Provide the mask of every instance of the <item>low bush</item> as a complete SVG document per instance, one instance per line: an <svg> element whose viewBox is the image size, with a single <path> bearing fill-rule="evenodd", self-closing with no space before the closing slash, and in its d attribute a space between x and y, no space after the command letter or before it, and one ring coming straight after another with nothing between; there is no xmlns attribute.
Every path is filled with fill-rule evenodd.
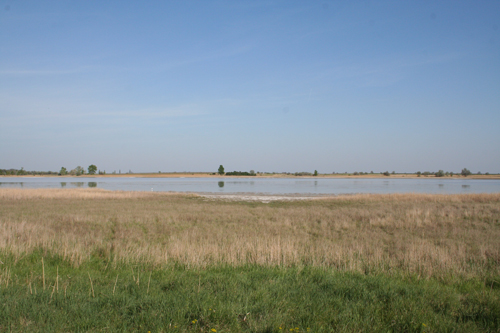
<svg viewBox="0 0 500 333"><path fill-rule="evenodd" d="M256 176L256 174L254 173L238 171L234 171L232 172L228 172L224 175L229 176Z"/></svg>

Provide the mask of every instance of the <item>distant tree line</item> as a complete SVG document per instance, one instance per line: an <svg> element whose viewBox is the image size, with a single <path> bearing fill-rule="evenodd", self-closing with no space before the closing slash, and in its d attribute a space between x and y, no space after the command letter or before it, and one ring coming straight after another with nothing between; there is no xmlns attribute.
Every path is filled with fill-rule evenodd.
<svg viewBox="0 0 500 333"><path fill-rule="evenodd" d="M69 171L64 167L62 167L58 174L60 176L69 175L78 176L86 174L86 170L82 167L81 166L77 166L76 168ZM98 171L97 166L93 164L88 167L87 171L89 175L94 175ZM99 169L99 174L106 174L105 170L102 173Z"/></svg>
<svg viewBox="0 0 500 333"><path fill-rule="evenodd" d="M106 172L98 170L96 166L92 164L88 167L87 172L83 167L79 166L69 171L64 167L61 168L59 172L51 171L28 171L23 168L19 169L0 169L0 175L60 175L58 176L69 175L78 176L83 175L87 173L90 175L96 174L97 172L100 174L106 174Z"/></svg>
<svg viewBox="0 0 500 333"><path fill-rule="evenodd" d="M452 177L455 175L454 172L451 172L440 170L436 172L425 171L423 172L417 171L416 173L418 177L422 176L426 176L445 177ZM466 168L465 168L461 171L460 175L466 177L472 174L471 171ZM476 174L480 175L483 173L479 172ZM486 175L490 175L487 171Z"/></svg>
<svg viewBox="0 0 500 333"><path fill-rule="evenodd" d="M363 175L374 174L374 173L372 170L370 173L366 172L358 172L356 171L352 174L355 175Z"/></svg>
<svg viewBox="0 0 500 333"><path fill-rule="evenodd" d="M246 172L238 171L228 172L224 174L227 176L256 176L256 173L251 171L252 172Z"/></svg>
<svg viewBox="0 0 500 333"><path fill-rule="evenodd" d="M0 175L56 175L57 173L58 172L48 171L28 171L23 169L25 168L20 168L22 169L0 169Z"/></svg>
<svg viewBox="0 0 500 333"><path fill-rule="evenodd" d="M306 172L305 171L301 172L297 172L293 175L298 176L310 176L314 175L310 172Z"/></svg>

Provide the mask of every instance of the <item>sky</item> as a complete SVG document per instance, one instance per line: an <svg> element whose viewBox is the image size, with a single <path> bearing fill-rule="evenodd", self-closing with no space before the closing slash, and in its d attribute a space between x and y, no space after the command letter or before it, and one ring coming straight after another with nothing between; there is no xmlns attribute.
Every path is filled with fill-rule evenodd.
<svg viewBox="0 0 500 333"><path fill-rule="evenodd" d="M50 170L95 164L100 171L166 172L199 171L216 172L221 163L227 171L293 172L317 170L321 173L386 171L407 172L444 170L458 172L464 167L476 172L500 173L500 1L330 1L49 1L0 0L0 169Z"/></svg>

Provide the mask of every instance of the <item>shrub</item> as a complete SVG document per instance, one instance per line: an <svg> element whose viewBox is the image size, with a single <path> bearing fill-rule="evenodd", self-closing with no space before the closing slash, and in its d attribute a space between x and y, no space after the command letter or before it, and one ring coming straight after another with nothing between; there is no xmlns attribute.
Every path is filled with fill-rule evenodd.
<svg viewBox="0 0 500 333"><path fill-rule="evenodd" d="M238 171L234 171L232 172L228 172L227 171L226 176L256 176L256 174L254 173L244 172Z"/></svg>
<svg viewBox="0 0 500 333"><path fill-rule="evenodd" d="M435 173L435 176L438 177L443 177L445 174L443 170L439 170L439 171Z"/></svg>
<svg viewBox="0 0 500 333"><path fill-rule="evenodd" d="M296 171L295 176L310 176L313 175L309 172L297 172Z"/></svg>

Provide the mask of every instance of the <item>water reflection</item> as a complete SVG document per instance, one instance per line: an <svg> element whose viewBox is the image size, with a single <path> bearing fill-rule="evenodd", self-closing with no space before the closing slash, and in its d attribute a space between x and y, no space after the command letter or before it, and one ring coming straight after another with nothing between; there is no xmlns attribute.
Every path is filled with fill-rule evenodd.
<svg viewBox="0 0 500 333"><path fill-rule="evenodd" d="M393 179L379 178L363 180L358 179L354 180L341 178L331 179L298 179L294 178L282 179L251 179L235 178L231 179L195 178L191 179L173 178L101 178L98 183L94 178L74 177L55 178L53 177L21 178L0 177L0 188L65 188L98 187L106 190L139 191L150 191L154 186L154 191L193 192L204 193L216 192L235 193L288 194L325 194L372 193L488 193L500 193L500 180L451 179L447 180L439 179Z"/></svg>
<svg viewBox="0 0 500 333"><path fill-rule="evenodd" d="M10 186L13 185L19 185L17 186L22 187L24 186L24 182L4 182L4 183L0 183L0 187L1 185L2 184L7 185L7 187L18 187L16 186Z"/></svg>

